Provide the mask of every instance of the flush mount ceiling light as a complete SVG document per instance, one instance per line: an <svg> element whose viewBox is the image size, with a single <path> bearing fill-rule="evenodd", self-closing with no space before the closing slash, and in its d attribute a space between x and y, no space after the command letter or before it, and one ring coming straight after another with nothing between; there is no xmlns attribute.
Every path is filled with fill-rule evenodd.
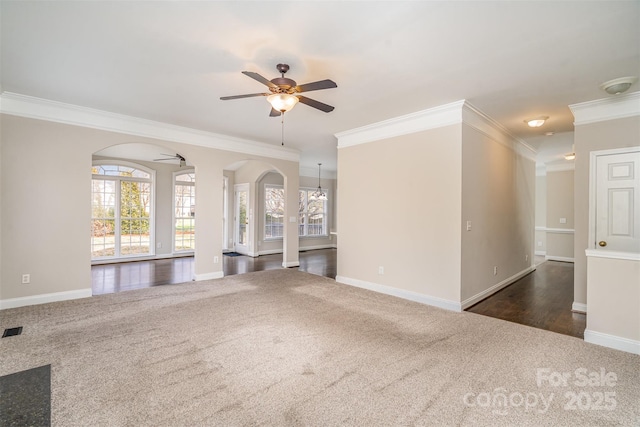
<svg viewBox="0 0 640 427"><path fill-rule="evenodd" d="M566 159L564 160L574 160L576 156L575 153L575 144L572 144L572 152L570 153L565 154L564 158Z"/></svg>
<svg viewBox="0 0 640 427"><path fill-rule="evenodd" d="M540 116L538 117L524 120L525 123L530 127L534 128L541 127L549 117L547 116Z"/></svg>
<svg viewBox="0 0 640 427"><path fill-rule="evenodd" d="M628 90L638 79L637 77L631 76L610 80L600 85L600 88L605 91L609 94L614 95L620 94Z"/></svg>

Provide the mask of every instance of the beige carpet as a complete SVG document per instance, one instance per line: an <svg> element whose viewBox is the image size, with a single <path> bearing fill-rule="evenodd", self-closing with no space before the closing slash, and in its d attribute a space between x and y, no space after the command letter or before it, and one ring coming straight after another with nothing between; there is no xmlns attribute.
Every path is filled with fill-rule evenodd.
<svg viewBox="0 0 640 427"><path fill-rule="evenodd" d="M22 336L0 339L0 376L51 363L52 422L58 426L301 425L329 426L336 425L386 426L396 425L579 426L640 425L640 357L586 343L577 339L469 313L458 314L334 283L329 279L291 270L275 270L227 277L221 280L156 287L71 301L0 311L0 328L25 326Z"/></svg>

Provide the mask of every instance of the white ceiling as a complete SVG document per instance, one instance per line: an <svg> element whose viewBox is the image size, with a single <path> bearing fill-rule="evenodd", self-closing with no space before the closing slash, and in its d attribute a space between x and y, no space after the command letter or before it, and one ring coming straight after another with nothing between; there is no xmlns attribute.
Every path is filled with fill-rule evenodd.
<svg viewBox="0 0 640 427"><path fill-rule="evenodd" d="M266 87L240 73L244 70L257 72L269 79L279 76L274 66L282 61L292 66L287 76L300 84L328 78L334 80L339 88L307 93L309 97L337 107L327 114L303 105L296 106L285 118L285 145L301 150L301 166L314 168L319 161L329 170L336 170L336 133L409 113L465 99L523 139L538 137L546 131L565 132L574 130L568 105L607 97L598 84L617 77L640 74L640 1L519 1L410 1L305 2L187 1L38 2L2 0L1 6L1 90L32 96L280 145L280 119L267 117L271 109L263 97L221 101L220 96L262 92ZM550 116L548 123L538 130L527 129L522 120L540 115Z"/></svg>

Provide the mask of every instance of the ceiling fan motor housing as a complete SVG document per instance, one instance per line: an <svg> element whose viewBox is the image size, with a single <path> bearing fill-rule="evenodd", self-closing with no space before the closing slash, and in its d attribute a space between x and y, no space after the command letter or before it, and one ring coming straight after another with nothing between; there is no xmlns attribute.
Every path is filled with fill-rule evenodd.
<svg viewBox="0 0 640 427"><path fill-rule="evenodd" d="M272 83L278 86L278 88L270 88L272 92L277 93L290 93L290 94L295 92L295 88L298 84L293 80L288 78L282 77L278 77L271 80Z"/></svg>

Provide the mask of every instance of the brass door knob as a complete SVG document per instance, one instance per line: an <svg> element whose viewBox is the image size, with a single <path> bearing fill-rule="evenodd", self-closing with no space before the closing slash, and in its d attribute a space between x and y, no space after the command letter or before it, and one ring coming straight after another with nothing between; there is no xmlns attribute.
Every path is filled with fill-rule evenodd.
<svg viewBox="0 0 640 427"><path fill-rule="evenodd" d="M606 241L600 241L599 244L599 246L604 247L607 245Z"/></svg>

